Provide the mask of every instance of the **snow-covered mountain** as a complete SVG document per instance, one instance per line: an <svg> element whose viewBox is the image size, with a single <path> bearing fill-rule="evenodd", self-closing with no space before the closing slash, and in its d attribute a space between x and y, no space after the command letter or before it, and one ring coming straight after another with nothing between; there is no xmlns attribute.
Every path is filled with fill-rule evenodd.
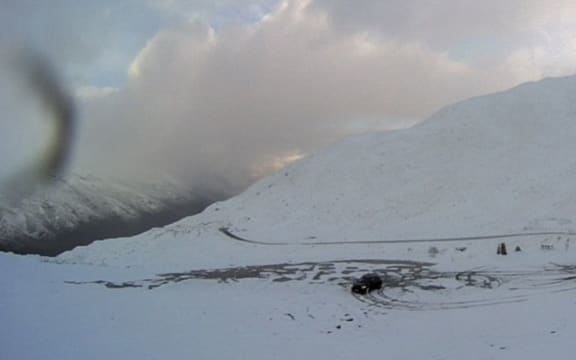
<svg viewBox="0 0 576 360"><path fill-rule="evenodd" d="M26 198L16 206L6 203L0 206L0 249L23 253L37 253L47 255L54 255L79 245L85 245L95 240L136 234L156 226L162 226L186 216L200 211L218 195L210 193L197 194L173 181L149 184L129 184L104 180L95 176L74 175L65 180L60 180L55 184Z"/></svg>
<svg viewBox="0 0 576 360"><path fill-rule="evenodd" d="M350 137L255 184L242 194L224 202L213 204L201 214L134 238L98 244L66 254L62 258L101 261L152 263L172 262L188 263L203 246L211 247L203 258L219 258L229 246L209 239L250 241L265 244L314 246L323 243L397 241L506 235L510 237L560 235L571 236L576 230L576 140L576 77L566 77L525 84L505 92L471 99L445 108L413 128L391 132L371 133ZM227 254L228 263L234 263L243 256ZM209 256L216 246L219 256Z"/></svg>
<svg viewBox="0 0 576 360"><path fill-rule="evenodd" d="M6 358L111 359L169 358L174 359L292 359L296 358L341 359L384 356L394 359L514 359L569 358L576 333L575 283L576 161L572 155L576 147L576 76L523 85L506 92L473 99L446 108L412 129L350 137L255 184L239 196L210 206L203 213L131 238L95 242L46 260L0 253L0 318L0 358ZM383 279L383 287L366 295L350 294L353 279L374 272ZM495 253L503 242L509 248L507 257ZM125 209L121 206L110 201L106 207Z"/></svg>
<svg viewBox="0 0 576 360"><path fill-rule="evenodd" d="M272 228L276 235L267 241L301 242L314 237L315 241L406 239L467 236L528 231L576 231L576 77L566 77L523 85L503 93L476 98L445 108L421 124L409 129L388 133L373 133L350 138L261 182L237 198L218 207L225 212L229 226L243 236L252 239L265 239Z"/></svg>

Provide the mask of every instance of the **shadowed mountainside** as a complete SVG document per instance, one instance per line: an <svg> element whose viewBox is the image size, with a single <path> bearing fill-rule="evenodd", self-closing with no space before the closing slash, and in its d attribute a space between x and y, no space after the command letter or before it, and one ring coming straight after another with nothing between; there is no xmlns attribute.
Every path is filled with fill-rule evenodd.
<svg viewBox="0 0 576 360"><path fill-rule="evenodd" d="M209 191L197 192L186 190L180 186L172 183L150 186L135 186L106 182L96 177L75 175L70 180L61 180L55 187L34 195L14 207L0 206L0 250L22 254L38 254L48 256L54 256L78 246L89 244L96 240L132 236L152 228L166 225L185 217L199 213L209 204L228 197L224 194Z"/></svg>

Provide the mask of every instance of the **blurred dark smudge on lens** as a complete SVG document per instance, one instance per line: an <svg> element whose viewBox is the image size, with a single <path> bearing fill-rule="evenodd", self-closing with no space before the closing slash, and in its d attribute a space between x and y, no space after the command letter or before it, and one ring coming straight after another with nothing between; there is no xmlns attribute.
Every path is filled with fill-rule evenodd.
<svg viewBox="0 0 576 360"><path fill-rule="evenodd" d="M41 191L44 186L48 185L63 175L68 167L72 154L76 123L76 111L73 99L65 87L56 70L46 58L36 52L24 50L3 49L0 53L2 57L2 66L7 67L7 71L12 72L11 76L25 88L24 96L30 99L19 99L23 104L18 106L26 106L35 102L40 104L42 120L49 121L52 131L45 135L47 138L46 145L30 163L22 164L20 168L7 176L0 189L1 200L13 204L17 204L35 191ZM8 119L4 122L4 126L16 126L13 122L27 119ZM11 86L11 84L5 84L2 86ZM2 169L6 172L10 170Z"/></svg>

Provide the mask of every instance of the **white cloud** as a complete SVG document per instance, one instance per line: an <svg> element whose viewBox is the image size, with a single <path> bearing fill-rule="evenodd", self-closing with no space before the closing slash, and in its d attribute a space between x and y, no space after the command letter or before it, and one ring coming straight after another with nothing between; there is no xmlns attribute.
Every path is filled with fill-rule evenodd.
<svg viewBox="0 0 576 360"><path fill-rule="evenodd" d="M201 19L211 23L220 25L228 23L243 23L256 21L272 11L276 6L279 0L244 0L240 1L234 0L148 0L149 4L154 8L158 9L165 13L170 15L175 18L184 19L191 21Z"/></svg>
<svg viewBox="0 0 576 360"><path fill-rule="evenodd" d="M244 185L251 180L255 170L271 169L270 164L289 155L309 152L357 129L365 129L362 123L381 129L398 127L400 121L422 118L444 105L467 97L515 85L519 75L506 73L506 66L483 69L454 60L444 52L438 51L421 42L379 37L367 31L340 32L329 14L310 7L307 1L287 1L258 23L225 27L217 31L202 22L194 22L161 32L151 39L132 64L128 85L113 96L89 104L89 133L98 151L85 151L97 156L107 170L124 172L128 163L132 169L150 169L183 175L193 181L209 183L218 178Z"/></svg>
<svg viewBox="0 0 576 360"><path fill-rule="evenodd" d="M119 88L109 87L82 86L76 90L76 97L83 101L88 101L95 98L110 96L118 92Z"/></svg>
<svg viewBox="0 0 576 360"><path fill-rule="evenodd" d="M434 48L446 48L462 42L471 41L480 38L489 38L494 41L519 46L525 42L530 42L535 33L548 26L556 24L562 26L575 22L576 4L573 0L559 0L551 2L546 0L487 0L483 1L467 0L385 0L366 0L359 3L346 0L315 0L311 6L312 10L328 14L337 29L345 32L369 30L381 34L386 37L391 37L406 41L416 41L425 43Z"/></svg>

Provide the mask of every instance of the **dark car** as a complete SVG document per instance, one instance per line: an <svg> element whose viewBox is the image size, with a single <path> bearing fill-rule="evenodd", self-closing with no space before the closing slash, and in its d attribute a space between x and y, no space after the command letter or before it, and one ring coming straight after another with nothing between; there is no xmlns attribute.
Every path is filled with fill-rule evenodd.
<svg viewBox="0 0 576 360"><path fill-rule="evenodd" d="M351 291L357 294L366 294L374 290L381 289L383 283L382 279L378 274L374 273L364 274L360 279L355 280L352 286Z"/></svg>

